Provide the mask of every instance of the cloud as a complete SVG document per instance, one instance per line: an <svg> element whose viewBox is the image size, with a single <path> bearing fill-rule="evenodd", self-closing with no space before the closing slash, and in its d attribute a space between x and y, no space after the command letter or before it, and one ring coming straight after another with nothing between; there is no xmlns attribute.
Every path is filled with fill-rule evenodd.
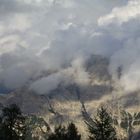
<svg viewBox="0 0 140 140"><path fill-rule="evenodd" d="M5 17L6 15L6 17L13 14L19 13L23 13L28 12L35 8L34 6L24 2L24 0L23 1L19 0L11 0L13 1L9 0L0 0L0 15Z"/></svg>
<svg viewBox="0 0 140 140"><path fill-rule="evenodd" d="M129 1L127 5L123 7L117 8L114 9L110 14L103 17L98 20L99 25L103 31L112 36L118 41L116 42L120 42L120 45L118 45L117 49L114 50L110 58L111 61L110 66L110 72L114 79L115 81L117 78L117 71L118 67L122 66L122 75L119 81L117 82L123 87L126 92L132 92L136 91L140 89L138 85L140 77L139 71L140 65L139 59L140 45L139 26L140 24L139 19L140 15L139 11L140 1L136 0L137 1Z"/></svg>
<svg viewBox="0 0 140 140"><path fill-rule="evenodd" d="M58 84L62 84L62 82L64 86L65 85L70 84L70 80L66 73L62 72L58 72L58 73L53 74L49 76L45 77L42 78L33 83L30 88L31 89L35 91L40 94L46 94L51 93L49 92L55 89L60 85Z"/></svg>
<svg viewBox="0 0 140 140"><path fill-rule="evenodd" d="M0 10L3 16L1 16L0 21L0 83L4 84L7 88L12 89L20 88L21 87L28 83L30 88L41 94L45 94L56 88L61 83L66 84L76 83L80 85L84 85L89 84L90 76L85 67L86 60L93 54L97 54L102 55L110 59L110 63L109 70L114 80L119 81L126 91L133 91L139 89L138 84L140 77L138 70L139 68L139 63L137 60L139 57L139 47L140 43L139 34L140 17L139 13L140 1L138 0L133 1L121 0L114 1L110 0L109 1L105 0L76 0L21 0L6 0L4 1L0 0ZM119 80L117 77L117 70L119 66L123 66L122 76ZM126 87L131 84L132 89Z"/></svg>
<svg viewBox="0 0 140 140"><path fill-rule="evenodd" d="M119 7L113 9L111 13L106 16L99 18L98 23L99 25L114 24L121 24L125 22L127 22L132 19L135 19L139 14L140 16L140 10L139 12L140 6L140 1L138 0L134 0L132 1L133 0L129 1L127 6Z"/></svg>

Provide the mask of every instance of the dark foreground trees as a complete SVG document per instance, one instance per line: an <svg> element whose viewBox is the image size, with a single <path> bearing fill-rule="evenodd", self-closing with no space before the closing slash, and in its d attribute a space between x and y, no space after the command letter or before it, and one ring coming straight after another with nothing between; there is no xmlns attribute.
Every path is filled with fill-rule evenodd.
<svg viewBox="0 0 140 140"><path fill-rule="evenodd" d="M79 134L78 133L76 126L72 123L70 123L67 128L63 126L59 125L59 126L55 128L54 132L51 134L50 135L47 140L81 140L81 135Z"/></svg>
<svg viewBox="0 0 140 140"><path fill-rule="evenodd" d="M23 116L21 111L19 107L17 105L13 104L3 108L0 117L0 140L52 140L81 140L81 136L78 132L76 127L74 123L71 123L66 126L58 125L60 126L55 127L54 131L51 130L54 130L50 128L48 123L41 117L35 115ZM118 125L116 122L113 126L113 121L117 122L117 120L112 120L111 116L112 115L108 113L106 108L102 107L98 109L96 115L92 119L86 111L86 110L83 104L83 109L82 113L84 117L85 122L89 131L89 136L88 140L117 140L116 135L115 129L116 127L119 132L122 128L118 129ZM130 124L137 125L139 125L139 112L138 114L134 114L133 120L131 116L128 119L128 114L126 119L122 118L122 120L120 126L127 129L128 131L130 128ZM134 133L130 138L136 140L140 137L139 133ZM127 137L122 137L123 140ZM129 139L129 135L127 139L128 140ZM114 127L115 124L115 128Z"/></svg>
<svg viewBox="0 0 140 140"><path fill-rule="evenodd" d="M59 125L58 127L55 127L54 132L50 134L48 138L45 140L66 140L66 128L63 126Z"/></svg>
<svg viewBox="0 0 140 140"><path fill-rule="evenodd" d="M94 119L91 120L91 118L86 120L85 121L86 125L87 124L89 132L90 133L89 140L116 140L116 134L115 129L112 125L113 120L112 119L110 115L108 114L106 109L102 107L101 108L97 110L97 114L94 118Z"/></svg>
<svg viewBox="0 0 140 140"><path fill-rule="evenodd" d="M41 117L35 115L31 115L27 117L26 118L25 126L26 126L25 140L41 140L39 139L43 140L46 139L51 132L51 129L48 123Z"/></svg>
<svg viewBox="0 0 140 140"><path fill-rule="evenodd" d="M0 140L24 140L25 128L24 121L25 123L25 118L22 114L20 108L15 104L13 104L9 106L2 109L2 113L0 119L1 123L0 121Z"/></svg>
<svg viewBox="0 0 140 140"><path fill-rule="evenodd" d="M71 123L67 126L69 127L61 126L55 127L55 128L54 132L51 132L51 130L49 126L45 121L44 119L36 116L31 115L26 117L22 115L22 113L20 109L16 104L13 104L3 108L2 111L0 118L0 140L39 140L41 137L41 139L52 140L81 140L81 136L78 132L76 127L75 124ZM45 127L45 131L44 129Z"/></svg>
<svg viewBox="0 0 140 140"><path fill-rule="evenodd" d="M75 125L76 124L71 123L68 125L67 132L67 140L80 140L81 139L81 135L79 134L78 133L77 129Z"/></svg>

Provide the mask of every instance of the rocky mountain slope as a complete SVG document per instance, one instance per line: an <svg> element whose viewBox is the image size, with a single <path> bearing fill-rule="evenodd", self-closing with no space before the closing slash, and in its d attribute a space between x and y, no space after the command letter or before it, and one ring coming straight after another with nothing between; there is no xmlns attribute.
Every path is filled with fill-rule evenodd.
<svg viewBox="0 0 140 140"><path fill-rule="evenodd" d="M99 106L103 104L106 105L110 105L108 106L111 110L119 106L120 107L124 107L132 111L135 110L140 111L139 106L138 108L139 102L139 92L132 94L123 95L121 89L122 88L117 87L113 81L108 71L109 61L108 59L97 55L94 55L88 59L85 66L90 76L90 84L86 85L87 86L82 86L75 84L71 84L66 86L65 87L63 83L60 83L58 87L54 90L52 90L49 94L43 95L36 94L35 92L29 90L28 87L24 87L13 92L9 94L1 94L0 97L0 103L4 105L15 103L19 105L24 113L29 114L35 114L41 116L43 116L47 121L48 123L53 125L57 123L67 123L71 121L74 121L77 125L79 127L80 131L85 131L84 124L81 112L82 106L83 102L84 103L87 110L91 115L94 114L95 109ZM120 95L121 92L121 97Z"/></svg>

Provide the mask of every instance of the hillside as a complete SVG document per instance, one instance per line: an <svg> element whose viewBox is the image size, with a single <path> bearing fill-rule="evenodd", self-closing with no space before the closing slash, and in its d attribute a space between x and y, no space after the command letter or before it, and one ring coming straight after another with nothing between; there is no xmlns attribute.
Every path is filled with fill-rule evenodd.
<svg viewBox="0 0 140 140"><path fill-rule="evenodd" d="M19 89L8 94L1 94L0 97L0 103L4 105L9 104L15 103L19 105L24 113L27 114L35 114L41 116L43 116L47 121L50 124L55 125L53 124L67 123L73 121L75 122L80 130L84 132L85 131L84 126L83 120L81 112L82 107L82 103L84 103L89 114L93 115L95 108L96 110L99 105L104 105L108 106L111 110L117 109L117 108L119 104L119 107L125 108L133 112L134 111L140 111L138 107L139 103L139 92L133 93L134 94L129 93L125 95L126 94L123 95L121 88L113 82L110 75L108 71L108 67L109 63L108 59L97 55L94 55L88 59L85 66L90 76L90 84L85 86L82 86L74 84L69 85L65 86L64 85L63 83L60 83L58 87L49 93L45 95L41 95L34 93L36 92L30 91L27 87L25 88Z"/></svg>

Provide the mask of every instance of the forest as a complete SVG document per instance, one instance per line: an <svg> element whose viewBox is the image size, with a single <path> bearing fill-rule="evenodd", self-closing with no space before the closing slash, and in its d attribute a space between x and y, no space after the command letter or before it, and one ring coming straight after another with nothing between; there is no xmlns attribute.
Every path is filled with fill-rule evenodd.
<svg viewBox="0 0 140 140"><path fill-rule="evenodd" d="M70 122L66 125L62 124L57 124L53 127L48 124L43 117L42 117L35 115L24 115L19 107L15 104L11 104L11 105L3 107L1 111L0 120L0 140L84 140L82 136L84 136L78 130L74 122ZM140 138L140 131L139 133L140 125L140 112L132 114L123 110L119 118L117 118L111 114L106 107L100 106L102 107L99 107L94 115L94 117L90 117L90 116L86 110L84 103L82 109L81 113L83 117L83 121L85 122L87 129L87 131L88 135L87 140L139 140Z"/></svg>

